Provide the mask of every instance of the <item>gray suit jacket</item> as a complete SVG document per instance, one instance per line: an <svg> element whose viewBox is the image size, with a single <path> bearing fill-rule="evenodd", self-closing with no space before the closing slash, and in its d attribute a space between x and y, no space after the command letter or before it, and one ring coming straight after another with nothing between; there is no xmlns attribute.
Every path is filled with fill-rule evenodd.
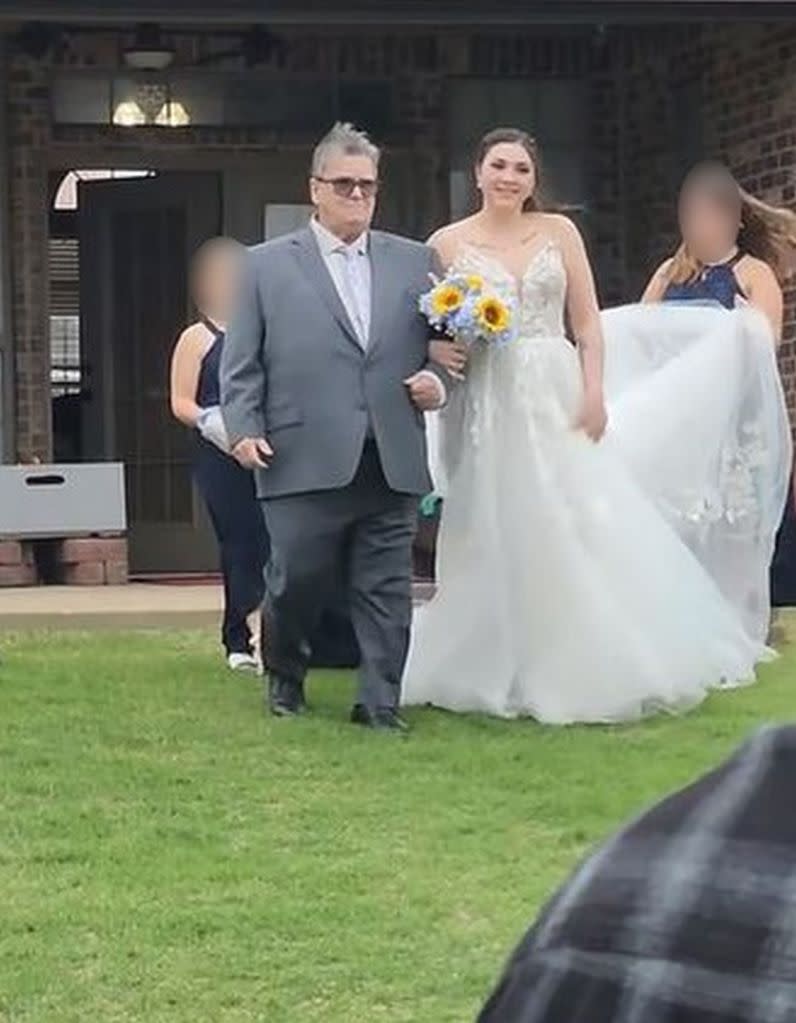
<svg viewBox="0 0 796 1023"><path fill-rule="evenodd" d="M393 491L420 495L432 489L427 468L424 416L414 408L402 381L422 368L432 369L448 388L451 384L442 369L428 365L429 327L417 309L418 296L429 287L429 273L436 268L434 250L413 241L375 231L371 233L372 303L370 339L366 352L361 347L321 255L313 232L309 228L250 249L237 311L228 329L221 364L221 401L223 418L232 444L244 437L267 437L275 452L269 469L256 472L258 496L268 498L344 487L354 478L369 431L377 442L386 479Z"/></svg>

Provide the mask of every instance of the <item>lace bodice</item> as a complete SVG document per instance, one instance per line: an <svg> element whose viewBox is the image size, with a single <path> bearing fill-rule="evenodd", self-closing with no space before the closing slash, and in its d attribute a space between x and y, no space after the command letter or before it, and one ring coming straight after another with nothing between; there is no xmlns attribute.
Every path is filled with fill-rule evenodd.
<svg viewBox="0 0 796 1023"><path fill-rule="evenodd" d="M483 277L494 290L515 300L518 307L520 337L525 339L548 338L560 338L564 336L564 314L567 280L561 252L556 243L549 239L529 260L521 280L517 279L499 260L471 244L465 245L454 262L454 268L463 272L476 273Z"/></svg>

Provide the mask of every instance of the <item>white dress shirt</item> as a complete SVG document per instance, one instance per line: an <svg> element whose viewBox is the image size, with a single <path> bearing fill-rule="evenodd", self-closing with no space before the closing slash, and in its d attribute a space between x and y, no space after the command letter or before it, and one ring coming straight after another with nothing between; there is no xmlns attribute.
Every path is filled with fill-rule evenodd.
<svg viewBox="0 0 796 1023"><path fill-rule="evenodd" d="M361 346L366 350L369 339L372 292L372 282L371 265L368 250L368 235L366 231L352 243L344 242L313 218L311 223L322 257Z"/></svg>

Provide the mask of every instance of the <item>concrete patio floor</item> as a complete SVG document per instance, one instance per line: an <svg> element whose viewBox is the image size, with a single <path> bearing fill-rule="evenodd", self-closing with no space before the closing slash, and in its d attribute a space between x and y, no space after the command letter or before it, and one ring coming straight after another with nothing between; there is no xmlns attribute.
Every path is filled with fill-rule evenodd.
<svg viewBox="0 0 796 1023"><path fill-rule="evenodd" d="M0 589L0 632L36 629L101 629L206 628L217 627L222 606L222 588L216 584L186 584L176 585L146 582L115 586L90 587L76 586L47 586ZM426 599L429 593L429 584L417 583L415 587L415 601Z"/></svg>
<svg viewBox="0 0 796 1023"><path fill-rule="evenodd" d="M161 585L154 583L131 583L123 586L84 587L80 586L46 586L0 590L0 630L53 629L135 629L165 627L188 628L212 627L217 623L222 605L222 591L219 585Z"/></svg>

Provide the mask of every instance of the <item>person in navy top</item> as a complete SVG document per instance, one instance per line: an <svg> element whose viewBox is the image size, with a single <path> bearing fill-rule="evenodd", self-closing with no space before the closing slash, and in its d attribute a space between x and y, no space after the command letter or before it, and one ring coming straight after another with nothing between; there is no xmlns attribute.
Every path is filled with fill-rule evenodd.
<svg viewBox="0 0 796 1023"><path fill-rule="evenodd" d="M257 670L260 665L253 646L248 617L259 609L264 593L264 567L269 551L269 540L256 499L253 476L228 453L226 434L220 414L219 370L227 317L234 297L235 283L243 247L230 238L214 238L202 245L196 254L191 269L191 292L200 317L181 334L173 353L171 373L171 406L175 417L195 431L194 464L195 481L208 510L219 546L224 592L222 639L229 667L235 670Z"/></svg>
<svg viewBox="0 0 796 1023"><path fill-rule="evenodd" d="M741 188L727 167L717 161L706 161L695 166L686 177L679 195L678 212L681 242L675 253L658 267L647 286L642 302L700 302L731 309L743 303L756 307L768 318L777 344L781 339L783 320L783 301L782 282L793 268L793 255L796 244L796 214L787 209L774 207L760 201Z"/></svg>
<svg viewBox="0 0 796 1023"><path fill-rule="evenodd" d="M262 670L261 660L253 648L250 616L260 612L264 593L264 569L270 553L270 542L256 496L253 474L231 457L226 431L220 412L220 364L225 338L225 327L234 302L236 278L244 248L231 238L218 237L205 242L195 254L191 269L191 291L199 316L180 336L171 361L171 408L176 418L195 431L194 472L196 483L209 512L219 546L224 588L222 639L229 667L235 670ZM311 664L316 667L346 668L358 666L359 651L346 605L339 599L325 610L312 641ZM264 636L264 626L260 615L260 635Z"/></svg>
<svg viewBox="0 0 796 1023"><path fill-rule="evenodd" d="M733 309L744 303L757 308L770 322L776 344L781 340L783 321L783 283L794 269L794 248L796 244L796 214L787 209L773 207L760 201L741 188L728 169L720 163L709 161L698 164L687 176L680 191L678 210L681 243L674 255L659 267L648 284L642 301L674 303L695 302ZM790 603L796 591L796 514L794 508L794 481L792 477L783 521L777 536L770 578L774 606Z"/></svg>

